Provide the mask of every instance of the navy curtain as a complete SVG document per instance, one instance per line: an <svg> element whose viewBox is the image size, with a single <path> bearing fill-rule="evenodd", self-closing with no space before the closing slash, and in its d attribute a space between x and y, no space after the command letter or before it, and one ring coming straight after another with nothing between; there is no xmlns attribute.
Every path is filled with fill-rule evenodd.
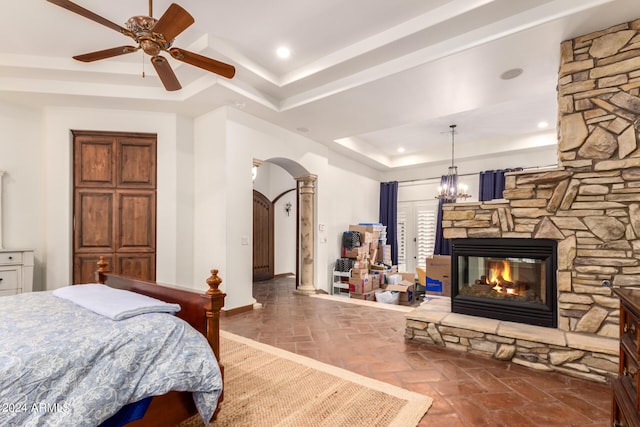
<svg viewBox="0 0 640 427"><path fill-rule="evenodd" d="M503 198L503 192L505 185L505 173L508 172L519 171L523 168L512 168L514 169L492 170L480 172L479 181L479 192L478 201L485 201Z"/></svg>
<svg viewBox="0 0 640 427"><path fill-rule="evenodd" d="M449 240L443 238L442 219L443 212L442 208L444 203L455 203L455 200L446 200L440 199L438 205L437 219L436 226L436 232L434 250L434 255L451 255L451 244ZM441 178L441 187L446 181L447 177L443 175ZM457 181L453 184L457 186Z"/></svg>
<svg viewBox="0 0 640 427"><path fill-rule="evenodd" d="M397 241L397 209L398 187L398 181L393 181L391 182L385 182L380 184L379 222L386 226L387 236L387 242L391 247L391 256L393 265L397 265L398 258Z"/></svg>

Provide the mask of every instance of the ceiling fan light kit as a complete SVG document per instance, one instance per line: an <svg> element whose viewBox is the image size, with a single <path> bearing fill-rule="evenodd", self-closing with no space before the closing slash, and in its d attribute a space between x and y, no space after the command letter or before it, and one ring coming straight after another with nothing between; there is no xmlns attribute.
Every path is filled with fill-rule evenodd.
<svg viewBox="0 0 640 427"><path fill-rule="evenodd" d="M233 78L236 68L229 64L172 46L175 38L196 21L185 9L173 2L159 19L152 18L152 1L149 2L149 16L140 15L131 17L123 27L80 6L68 0L46 0L49 2L119 32L124 35L132 38L139 45L135 46L121 46L74 56L74 59L84 62L91 62L131 53L141 49L150 56L150 60L166 90L171 91L180 90L181 86L168 60L160 54L164 51L175 59L227 78Z"/></svg>

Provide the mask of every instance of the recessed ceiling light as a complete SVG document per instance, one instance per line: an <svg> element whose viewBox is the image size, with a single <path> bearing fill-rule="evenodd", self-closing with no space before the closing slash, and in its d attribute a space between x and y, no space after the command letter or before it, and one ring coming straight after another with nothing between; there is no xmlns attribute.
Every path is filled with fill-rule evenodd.
<svg viewBox="0 0 640 427"><path fill-rule="evenodd" d="M405 148L403 147L399 147L397 151L400 153L404 153L405 152Z"/></svg>
<svg viewBox="0 0 640 427"><path fill-rule="evenodd" d="M279 57L285 59L289 57L290 55L290 49L286 47L282 46L283 47L279 47L276 52L278 56Z"/></svg>
<svg viewBox="0 0 640 427"><path fill-rule="evenodd" d="M508 80L513 79L519 76L523 73L523 69L521 68L514 68L503 72L500 76L500 78L504 80Z"/></svg>
<svg viewBox="0 0 640 427"><path fill-rule="evenodd" d="M540 121L537 125L538 128L543 129L548 127L549 126L548 122L544 121Z"/></svg>

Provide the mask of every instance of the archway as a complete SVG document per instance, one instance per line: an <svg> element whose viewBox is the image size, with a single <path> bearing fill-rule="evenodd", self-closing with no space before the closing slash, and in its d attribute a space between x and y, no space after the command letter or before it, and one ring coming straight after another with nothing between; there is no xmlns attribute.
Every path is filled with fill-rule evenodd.
<svg viewBox="0 0 640 427"><path fill-rule="evenodd" d="M296 292L306 295L316 293L315 280L315 192L317 176L312 174L300 164L290 159L282 158L271 158L263 160L254 160L254 164L273 164L278 166L288 173L296 182L296 213L297 217L296 238L298 250L296 252L296 273L297 287Z"/></svg>

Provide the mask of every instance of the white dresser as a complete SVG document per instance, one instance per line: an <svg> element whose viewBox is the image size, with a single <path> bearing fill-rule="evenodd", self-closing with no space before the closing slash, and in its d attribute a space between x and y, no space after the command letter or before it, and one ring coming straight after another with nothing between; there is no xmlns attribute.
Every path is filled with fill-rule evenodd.
<svg viewBox="0 0 640 427"><path fill-rule="evenodd" d="M0 249L0 296L12 295L24 292L31 292L33 285L34 254L33 250L22 250Z"/></svg>

